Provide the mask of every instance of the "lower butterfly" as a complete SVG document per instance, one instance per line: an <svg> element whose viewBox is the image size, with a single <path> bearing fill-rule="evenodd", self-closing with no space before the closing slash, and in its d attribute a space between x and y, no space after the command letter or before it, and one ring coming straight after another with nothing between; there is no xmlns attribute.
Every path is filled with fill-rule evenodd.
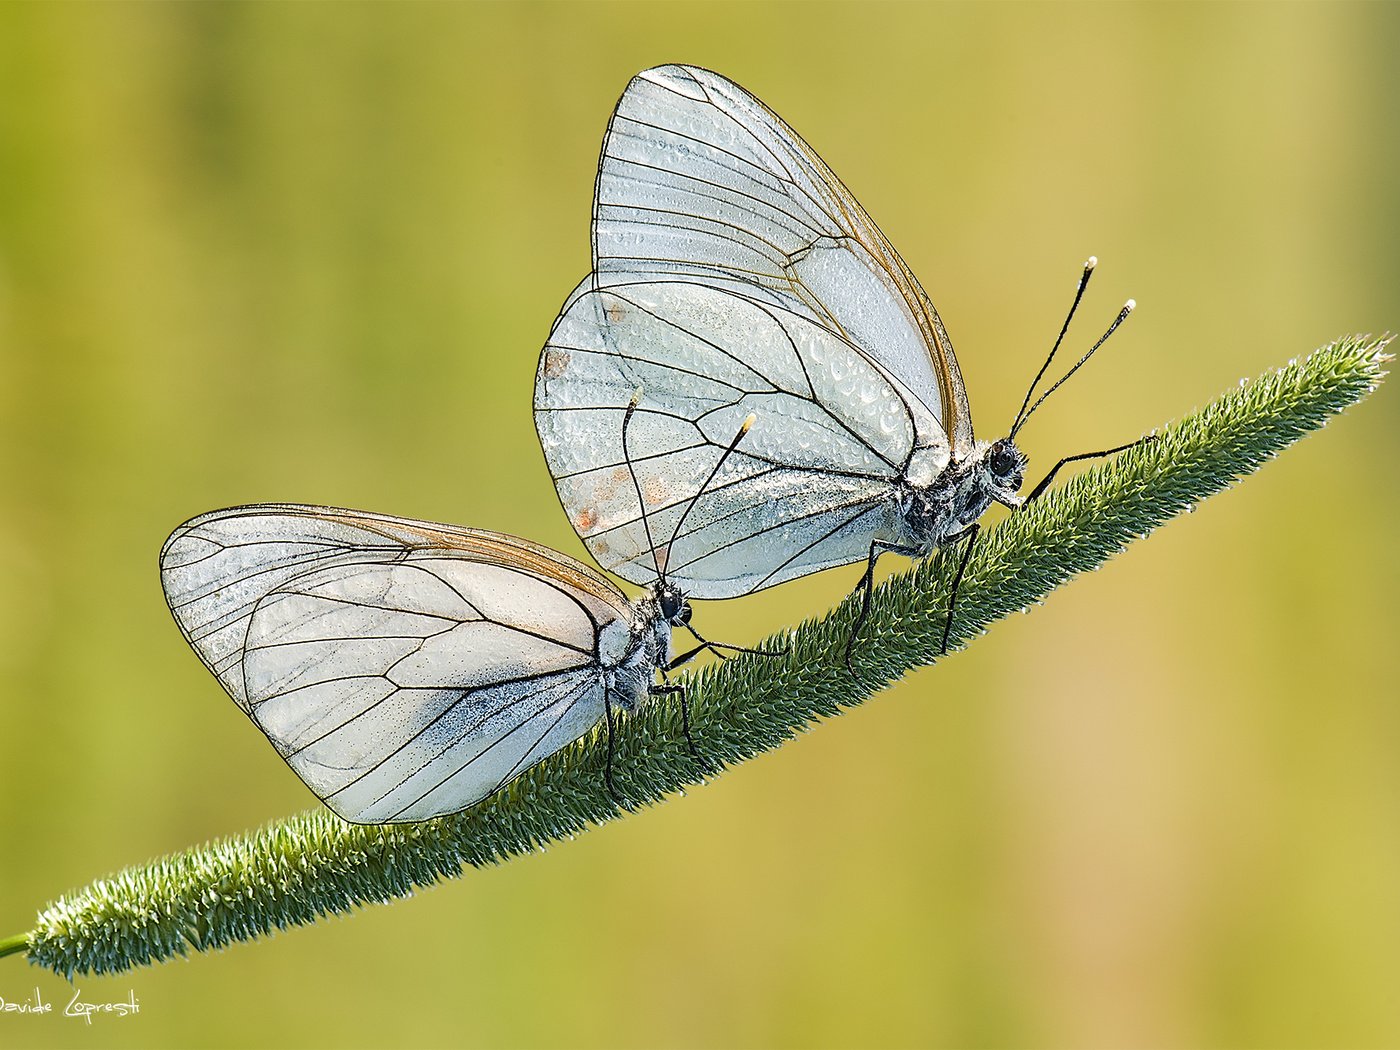
<svg viewBox="0 0 1400 1050"><path fill-rule="evenodd" d="M634 603L597 571L557 551L517 538L487 531L316 506L266 504L216 511L188 521L171 535L161 553L161 581L171 611L190 646L306 785L338 815L357 824L419 821L456 812L474 804L606 720L610 747L613 709L632 711L654 693L680 691L680 686L656 685L656 673L672 666L671 627L689 623L689 603L669 586L654 587Z"/></svg>

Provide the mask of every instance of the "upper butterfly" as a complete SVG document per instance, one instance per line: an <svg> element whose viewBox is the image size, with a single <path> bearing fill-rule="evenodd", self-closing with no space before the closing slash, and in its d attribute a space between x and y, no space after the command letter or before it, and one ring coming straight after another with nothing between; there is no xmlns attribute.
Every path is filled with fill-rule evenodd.
<svg viewBox="0 0 1400 1050"><path fill-rule="evenodd" d="M180 526L161 551L161 580L168 603L185 638L243 711L259 726L294 772L337 814L358 824L415 821L452 813L477 802L607 718L610 747L613 707L631 710L650 694L680 689L654 685L655 672L669 667L672 625L689 621L689 607L673 589L654 589L633 603L596 570L549 548L503 534L325 507L268 504L210 512Z"/></svg>
<svg viewBox="0 0 1400 1050"><path fill-rule="evenodd" d="M593 218L593 271L568 298L542 352L534 388L536 427L561 500L576 530L600 564L633 583L653 583L659 571L694 598L731 598L823 569L869 558L866 591L876 555L885 549L919 557L975 531L977 520L994 501L1016 508L1027 462L1012 438L1029 413L1024 408L1008 438L975 442L966 392L946 329L914 275L854 198L806 142L763 104L732 82L703 68L671 65L645 71L632 80L615 109L603 142ZM722 460L742 419L752 412L758 420L740 447ZM637 402L630 442L619 445L620 419ZM630 473L634 470L645 506L639 515ZM672 538L656 548L649 536Z"/></svg>

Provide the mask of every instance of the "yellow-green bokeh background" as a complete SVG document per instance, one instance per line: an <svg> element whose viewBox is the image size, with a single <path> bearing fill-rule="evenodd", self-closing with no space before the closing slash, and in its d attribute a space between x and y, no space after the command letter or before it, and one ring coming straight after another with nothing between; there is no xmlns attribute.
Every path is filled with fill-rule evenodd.
<svg viewBox="0 0 1400 1050"><path fill-rule="evenodd" d="M514 531L581 555L544 470L529 414L535 356L562 299L586 270L593 170L608 112L631 73L666 60L705 64L741 82L789 119L845 179L929 288L956 340L982 435L1003 428L1062 315L1083 257L1102 260L1074 347L1132 294L1141 308L1107 350L1024 434L1036 463L1126 439L1338 334L1399 327L1400 10L1393 6L367 6L208 5L0 7L0 935L20 931L51 896L108 871L304 808L311 798L185 648L161 601L154 558L168 530L194 512L261 499L328 503ZM398 902L249 946L80 985L85 999L140 997L140 1017L76 1022L0 1014L3 1045L258 1046L1392 1046L1400 1044L1400 727L1395 680L1397 394L1391 389L1247 482L933 672L688 796L550 851ZM711 635L748 640L838 600L856 577L848 570L699 611ZM67 983L13 958L0 961L0 998L67 1001Z"/></svg>

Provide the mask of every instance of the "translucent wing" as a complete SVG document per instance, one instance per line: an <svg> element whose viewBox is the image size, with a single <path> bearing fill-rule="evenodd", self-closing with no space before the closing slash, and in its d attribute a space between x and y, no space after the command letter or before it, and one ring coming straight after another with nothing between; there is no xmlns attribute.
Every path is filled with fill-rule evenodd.
<svg viewBox="0 0 1400 1050"><path fill-rule="evenodd" d="M586 281L567 302L542 356L536 383L536 424L565 511L599 563L635 583L652 583L659 570L697 599L731 597L866 556L871 537L893 533L898 481L909 474L934 476L948 461L947 439L930 412L878 366L829 329L783 307L676 277L594 290ZM750 412L757 420L714 478L711 473ZM623 414L638 389L642 394L623 447Z"/></svg>
<svg viewBox="0 0 1400 1050"><path fill-rule="evenodd" d="M803 139L762 103L725 77L697 67L673 65L650 69L635 77L618 103L605 139L597 184L593 230L595 276L598 286L667 274L689 275L772 302L827 325L892 374L937 417L960 460L973 449L973 434L966 393L950 341L937 312L909 268L842 183Z"/></svg>
<svg viewBox="0 0 1400 1050"><path fill-rule="evenodd" d="M523 770L586 733L604 713L598 650L601 630L631 615L626 598L599 573L555 551L499 534L318 507L267 505L213 512L177 528L161 552L161 581L174 616L190 645L303 781L343 818L362 823L421 820L459 810L490 794Z"/></svg>

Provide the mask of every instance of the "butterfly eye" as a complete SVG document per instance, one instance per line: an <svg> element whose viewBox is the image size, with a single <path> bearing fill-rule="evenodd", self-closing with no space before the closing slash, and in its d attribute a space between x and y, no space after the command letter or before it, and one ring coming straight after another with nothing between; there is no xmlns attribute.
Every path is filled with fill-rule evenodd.
<svg viewBox="0 0 1400 1050"><path fill-rule="evenodd" d="M1013 450L999 441L991 450L989 458L989 465L992 472L1000 478L1007 478L1018 470L1020 465L1019 458Z"/></svg>
<svg viewBox="0 0 1400 1050"><path fill-rule="evenodd" d="M669 623L683 623L688 621L690 614L690 608L682 593L677 589L663 584L657 595L657 600L661 617L665 621Z"/></svg>

